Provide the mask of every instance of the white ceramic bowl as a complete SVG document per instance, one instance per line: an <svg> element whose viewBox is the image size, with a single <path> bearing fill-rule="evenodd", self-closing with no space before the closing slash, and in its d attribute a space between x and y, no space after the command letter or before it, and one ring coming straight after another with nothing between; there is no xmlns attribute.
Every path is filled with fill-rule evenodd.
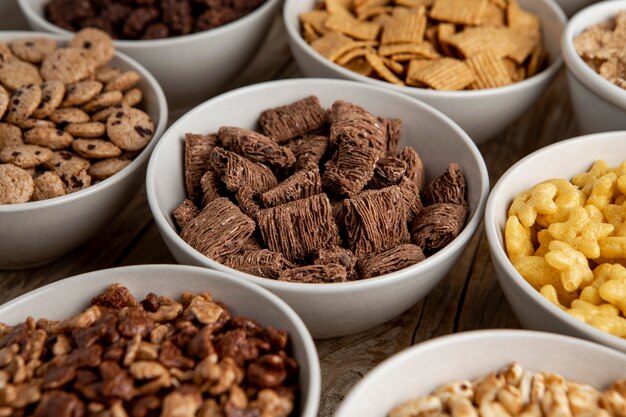
<svg viewBox="0 0 626 417"><path fill-rule="evenodd" d="M152 292L158 295L177 297L183 292L210 292L219 300L225 303L233 314L254 319L264 326L271 325L279 329L286 330L289 334L294 356L300 366L299 383L300 387L299 410L294 414L304 417L313 417L317 415L321 386L320 366L315 345L305 325L295 312L279 298L262 288L215 271L195 267L172 265L144 265L96 271L61 280L28 293L0 306L0 322L13 325L24 321L28 315L37 319L43 317L54 320L59 320L70 317L89 306L91 298L103 292L109 284L120 283L127 287L135 297L140 298Z"/></svg>
<svg viewBox="0 0 626 417"><path fill-rule="evenodd" d="M291 49L302 72L307 76L349 79L383 87L390 90L407 94L435 107L451 118L464 129L476 143L482 143L500 132L522 115L540 97L556 74L562 63L559 44L566 18L561 9L551 0L519 0L520 5L526 9L539 15L542 21L545 46L549 54L550 66L539 74L527 80L509 86L493 89L470 91L438 91L407 86L397 86L387 82L360 75L326 59L305 42L301 35L298 16L304 12L312 10L319 0L286 0L283 13Z"/></svg>
<svg viewBox="0 0 626 417"><path fill-rule="evenodd" d="M42 201L11 205L0 205L0 269L12 269L32 267L52 261L83 243L95 234L126 206L143 182L145 170L150 154L166 127L168 112L166 99L158 83L146 69L134 60L121 53L117 53L111 62L120 68L138 71L141 76L141 80L138 85L144 93L143 108L153 118L155 125L155 132L153 138L145 149L135 158L131 164L115 175L99 183L77 192L65 196ZM0 41L8 41L19 38L38 36L61 40L62 36L33 32L0 32Z"/></svg>
<svg viewBox="0 0 626 417"><path fill-rule="evenodd" d="M598 132L620 130L626 129L626 91L610 82L602 77L586 64L576 51L573 45L574 38L590 26L612 19L620 11L626 11L626 1L622 0L615 1L603 1L586 8L575 15L568 24L565 30L562 41L562 50L567 69L568 84L573 106L581 132L585 134Z"/></svg>
<svg viewBox="0 0 626 417"><path fill-rule="evenodd" d="M604 160L615 166L626 160L626 132L613 132L584 136L560 142L534 152L511 167L500 179L490 194L485 215L485 227L491 254L499 281L505 295L520 322L525 328L560 333L592 340L626 352L626 340L601 331L571 316L555 306L530 285L516 270L508 259L504 244L504 231L508 209L514 197L519 193L542 181L552 178L563 178L569 180L578 173L588 170L595 160Z"/></svg>
<svg viewBox="0 0 626 417"><path fill-rule="evenodd" d="M223 90L228 82L242 71L244 67L256 52L271 24L282 0L267 0L264 4L248 15L226 25L210 30L183 36L157 40L143 40L139 41L119 40L113 41L116 49L132 57L143 64L156 78L164 89L172 113L179 114ZM46 20L43 13L44 5L50 0L17 0L23 13L32 29L71 36L70 32L55 25Z"/></svg>
<svg viewBox="0 0 626 417"><path fill-rule="evenodd" d="M259 84L230 92L208 101L192 110L176 122L165 134L150 162L147 177L147 190L150 207L162 237L175 258L181 263L203 266L227 272L234 276L263 286L281 297L299 313L315 337L326 338L354 333L384 322L406 310L422 298L452 269L478 227L489 184L487 171L482 157L469 137L449 119L437 111L407 96L364 84L337 80L311 79L296 79ZM352 282L328 284L310 284L282 282L254 276L229 268L205 257L183 241L177 233L171 212L184 198L183 175L183 137L186 132L213 132L223 125L227 125L255 128L258 117L263 110L293 102L313 94L317 95L327 109L337 99L348 100L362 106L377 115L401 118L403 122L401 146L413 145L425 161L429 181L443 172L450 162L458 162L467 178L470 215L464 231L444 249L421 263L385 276Z"/></svg>
<svg viewBox="0 0 626 417"><path fill-rule="evenodd" d="M594 3L599 0L555 0L558 5L563 9L567 16L571 16L575 13L581 9Z"/></svg>
<svg viewBox="0 0 626 417"><path fill-rule="evenodd" d="M537 332L509 330L487 330L461 333L434 339L409 348L385 361L365 376L348 395L336 412L335 417L358 417L366 415L373 417L386 417L391 409L411 399L428 394L441 385L456 380L476 378L498 370L515 360L526 370L558 373L569 379L590 384L599 389L606 389L614 380L626 377L626 355L603 346L573 338Z"/></svg>

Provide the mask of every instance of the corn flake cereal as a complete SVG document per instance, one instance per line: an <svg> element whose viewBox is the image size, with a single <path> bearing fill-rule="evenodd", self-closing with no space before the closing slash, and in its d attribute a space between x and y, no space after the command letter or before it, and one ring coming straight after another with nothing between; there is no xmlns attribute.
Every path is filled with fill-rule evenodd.
<svg viewBox="0 0 626 417"><path fill-rule="evenodd" d="M574 47L583 60L595 71L601 76L619 87L626 89L626 11L621 11L611 21L603 22L590 27L580 34L574 40Z"/></svg>
<svg viewBox="0 0 626 417"><path fill-rule="evenodd" d="M539 17L521 8L516 0L321 0L316 9L300 14L302 36L318 53L333 62L357 73L395 84L440 90L471 90L497 88L519 82L536 74L546 66L546 56L541 37L541 22ZM619 66L614 64L610 69L614 74Z"/></svg>
<svg viewBox="0 0 626 417"><path fill-rule="evenodd" d="M514 198L510 207L504 233L506 250L510 260L522 277L549 301L572 316L599 329L617 336L626 338L626 193L626 162L612 168L604 161L595 161L588 171L575 175L570 182L564 179L550 179L521 192Z"/></svg>

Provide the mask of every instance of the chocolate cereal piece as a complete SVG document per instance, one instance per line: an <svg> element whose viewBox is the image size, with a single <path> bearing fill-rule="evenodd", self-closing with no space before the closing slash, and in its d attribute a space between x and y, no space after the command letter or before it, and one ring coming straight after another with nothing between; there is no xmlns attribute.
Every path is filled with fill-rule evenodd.
<svg viewBox="0 0 626 417"><path fill-rule="evenodd" d="M229 191L235 192L243 186L248 186L256 192L264 192L274 187L278 184L278 180L272 171L265 165L253 162L235 153L217 147L211 152L210 159L211 165Z"/></svg>
<svg viewBox="0 0 626 417"><path fill-rule="evenodd" d="M218 137L222 146L226 149L245 157L254 162L258 162L283 168L292 166L296 161L294 154L288 147L281 146L268 137L248 129L233 127L221 127L218 132Z"/></svg>
<svg viewBox="0 0 626 417"><path fill-rule="evenodd" d="M186 199L176 207L173 213L175 219L177 223L181 230L185 228L186 225L200 214L200 211L196 205L190 199Z"/></svg>
<svg viewBox="0 0 626 417"><path fill-rule="evenodd" d="M411 147L404 147L399 154L399 158L406 162L407 166L406 176L414 182L418 186L419 190L423 190L425 186L426 182L426 177L424 165L421 158L415 149Z"/></svg>
<svg viewBox="0 0 626 417"><path fill-rule="evenodd" d="M328 147L329 140L328 136L318 133L313 133L305 135L301 138L290 141L287 145L293 152L297 160L294 166L295 171L303 169L308 165L311 164L319 166L321 161L325 154Z"/></svg>
<svg viewBox="0 0 626 417"><path fill-rule="evenodd" d="M235 193L235 198L241 211L251 218L256 219L261 208L258 199L257 195L253 189L247 186L243 186L238 189Z"/></svg>
<svg viewBox="0 0 626 417"><path fill-rule="evenodd" d="M396 154L401 137L402 120L394 118L379 118L380 122L384 124L386 129L387 145L387 152L393 155Z"/></svg>
<svg viewBox="0 0 626 417"><path fill-rule="evenodd" d="M281 272L286 269L295 267L294 265L285 258L282 254L265 249L243 249L241 252L225 257L223 264L242 272L267 278L277 279Z"/></svg>
<svg viewBox="0 0 626 417"><path fill-rule="evenodd" d="M324 187L339 195L344 195L350 197L357 195L371 179L373 177L375 165L380 155L380 151L373 148L360 146L351 141L344 141L340 145L332 160L326 162L326 169L322 177Z"/></svg>
<svg viewBox="0 0 626 417"><path fill-rule="evenodd" d="M370 113L361 107L344 101L338 100L332 104L330 120L331 124L330 135L330 142L333 147L339 146L343 141L350 141L354 143L358 143L361 147L369 146L378 150L383 151L387 151L387 134L386 129L380 121Z"/></svg>
<svg viewBox="0 0 626 417"><path fill-rule="evenodd" d="M201 179L206 171L211 167L210 162L210 158L212 150L217 144L217 137L214 135L204 135L187 133L185 136L185 172L185 186L187 195L191 200L196 201L202 192Z"/></svg>
<svg viewBox="0 0 626 417"><path fill-rule="evenodd" d="M202 206L204 207L215 199L225 195L224 187L219 177L212 168L209 168L204 174L200 180L200 184L202 192Z"/></svg>
<svg viewBox="0 0 626 417"><path fill-rule="evenodd" d="M328 283L343 282L347 281L347 273L344 266L337 264L324 264L322 265L309 265L285 270L281 272L278 278L279 281L307 283Z"/></svg>
<svg viewBox="0 0 626 417"><path fill-rule="evenodd" d="M403 160L396 157L388 156L389 157L380 158L376 163L373 177L369 184L370 188L379 189L398 184L402 179L405 176L407 165Z"/></svg>
<svg viewBox="0 0 626 417"><path fill-rule="evenodd" d="M407 212L407 223L411 224L417 216L423 209L423 205L420 197L419 190L416 184L407 177L403 177L398 186L399 190L402 195Z"/></svg>
<svg viewBox="0 0 626 417"><path fill-rule="evenodd" d="M305 260L311 257L321 248L338 243L338 231L332 215L332 208L326 194L321 194L271 208L265 209L259 212L257 220L262 239L265 244L270 250L281 253L291 261Z"/></svg>
<svg viewBox="0 0 626 417"><path fill-rule="evenodd" d="M466 191L466 182L459 166L455 163L451 163L443 174L431 182L423 192L424 200L427 205L438 203L448 203L460 205L466 205L465 193Z"/></svg>
<svg viewBox="0 0 626 417"><path fill-rule="evenodd" d="M343 266L347 272L348 278L352 278L354 276L356 264L356 258L351 250L338 246L330 246L332 247L322 248L317 252L314 263L319 265L338 264Z"/></svg>
<svg viewBox="0 0 626 417"><path fill-rule="evenodd" d="M355 197L344 200L344 223L349 246L357 258L378 254L402 244L408 243L410 239L406 219L406 210L402 194L396 185L380 190L367 190Z"/></svg>
<svg viewBox="0 0 626 417"><path fill-rule="evenodd" d="M288 105L267 110L262 113L259 119L263 132L277 142L282 143L292 138L303 135L314 130L321 128L327 123L327 117L326 110L321 107L319 100L316 96L311 96Z"/></svg>
<svg viewBox="0 0 626 417"><path fill-rule="evenodd" d="M411 241L422 249L425 254L429 256L449 244L463 229L468 212L468 208L464 205L460 205L447 203L437 203L426 207L418 216L412 226L411 232L412 236Z"/></svg>
<svg viewBox="0 0 626 417"><path fill-rule="evenodd" d="M255 222L247 216L227 198L222 197L213 201L202 210L199 215L190 221L182 230L180 235L182 239L199 252L211 259L218 260L224 256L238 252L248 238L252 235L255 229Z"/></svg>
<svg viewBox="0 0 626 417"><path fill-rule="evenodd" d="M260 198L265 207L272 207L276 206L300 199L310 197L322 193L322 183L318 168L313 169L297 171L295 174L286 179L275 187L265 193L261 194Z"/></svg>
<svg viewBox="0 0 626 417"><path fill-rule="evenodd" d="M424 253L418 246L411 244L404 244L376 255L367 257L360 259L357 265L358 270L362 279L380 276L391 273L418 263L425 259Z"/></svg>

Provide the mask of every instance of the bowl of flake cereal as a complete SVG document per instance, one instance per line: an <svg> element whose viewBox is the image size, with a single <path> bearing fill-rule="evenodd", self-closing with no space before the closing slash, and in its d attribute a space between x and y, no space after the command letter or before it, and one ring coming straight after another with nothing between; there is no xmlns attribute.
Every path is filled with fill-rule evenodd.
<svg viewBox="0 0 626 417"><path fill-rule="evenodd" d="M626 352L626 161L623 144L626 139L626 132L608 132L574 138L541 149L521 160L504 174L493 189L486 208L485 225L491 253L499 280L506 297L522 325L528 328L566 334L591 340Z"/></svg>
<svg viewBox="0 0 626 417"><path fill-rule="evenodd" d="M485 165L473 142L458 126L439 112L410 97L360 83L323 79L299 79L265 83L236 90L204 103L174 124L150 161L147 178L148 199L155 221L168 248L179 262L216 269L265 287L280 296L300 314L315 338L326 338L354 333L382 323L403 312L425 296L453 267L478 227L489 184Z"/></svg>
<svg viewBox="0 0 626 417"><path fill-rule="evenodd" d="M623 57L626 52L626 1L610 1L603 2L587 7L575 15L567 25L562 41L562 49L567 68L568 84L573 106L581 132L585 134L591 133L626 129L626 64Z"/></svg>
<svg viewBox="0 0 626 417"><path fill-rule="evenodd" d="M626 398L626 356L622 353L597 344L569 337L539 332L512 330L488 330L467 332L441 337L415 345L389 358L368 373L348 394L335 413L336 417L356 417L366 415L374 417L423 417L435 415L470 416L538 416L570 415L621 416Z"/></svg>
<svg viewBox="0 0 626 417"><path fill-rule="evenodd" d="M291 49L300 68L305 75L349 79L380 86L415 97L437 108L456 122L478 143L484 142L503 130L524 113L543 93L562 64L559 43L566 19L561 9L551 0L492 1L482 0L399 0L379 2L351 0L341 1L287 0L283 11Z"/></svg>

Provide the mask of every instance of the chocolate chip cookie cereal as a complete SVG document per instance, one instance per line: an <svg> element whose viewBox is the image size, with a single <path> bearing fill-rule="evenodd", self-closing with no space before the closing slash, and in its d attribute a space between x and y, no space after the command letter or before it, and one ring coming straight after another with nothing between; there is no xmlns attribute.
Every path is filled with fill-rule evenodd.
<svg viewBox="0 0 626 417"><path fill-rule="evenodd" d="M416 150L409 147L399 148L402 120L375 116L360 106L339 100L329 110L322 107L317 97L311 96L290 104L264 111L259 118L260 132L225 125L213 134L187 134L185 140L185 183L187 198L172 212L182 238L203 255L243 272L287 282L317 283L338 282L375 277L406 268L441 250L463 230L468 213L465 179L458 165L451 161L446 171L429 183L426 182L424 162Z"/></svg>
<svg viewBox="0 0 626 417"><path fill-rule="evenodd" d="M144 93L136 86L142 77L135 71L124 71L107 65L115 53L111 38L105 32L90 28L77 33L67 46L61 47L54 40L46 38L23 38L0 44L0 204L24 203L62 196L86 188L115 174L130 164L134 156L149 144L154 132L154 123L149 115L135 106L140 105Z"/></svg>

